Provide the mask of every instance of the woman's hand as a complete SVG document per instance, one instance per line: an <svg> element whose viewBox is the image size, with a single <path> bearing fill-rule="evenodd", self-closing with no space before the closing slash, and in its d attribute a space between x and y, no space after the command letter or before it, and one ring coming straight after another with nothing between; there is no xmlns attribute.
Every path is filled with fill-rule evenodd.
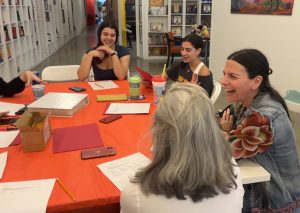
<svg viewBox="0 0 300 213"><path fill-rule="evenodd" d="M108 46L104 45L100 46L96 49L98 50L104 52L108 55L110 55L115 52L115 50Z"/></svg>
<svg viewBox="0 0 300 213"><path fill-rule="evenodd" d="M40 83L43 83L43 81L31 71L25 71L21 73L20 78L24 83L25 81L25 85L26 87L32 84L33 79L34 80Z"/></svg>
<svg viewBox="0 0 300 213"><path fill-rule="evenodd" d="M220 125L223 130L228 133L232 128L233 124L233 115L230 115L230 108L228 108L223 114L220 120Z"/></svg>
<svg viewBox="0 0 300 213"><path fill-rule="evenodd" d="M105 52L100 50L99 47L95 50L90 51L86 54L93 57L97 57L101 60L103 60L103 59L105 56Z"/></svg>

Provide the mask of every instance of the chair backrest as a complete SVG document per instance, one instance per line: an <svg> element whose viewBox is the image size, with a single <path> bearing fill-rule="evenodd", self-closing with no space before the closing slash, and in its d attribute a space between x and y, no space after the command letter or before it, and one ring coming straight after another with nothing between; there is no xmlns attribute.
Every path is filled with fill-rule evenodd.
<svg viewBox="0 0 300 213"><path fill-rule="evenodd" d="M57 66L49 66L43 69L41 77L42 77L42 80L49 81L78 81L77 69L78 70L80 66L81 65L61 65Z"/></svg>
<svg viewBox="0 0 300 213"><path fill-rule="evenodd" d="M217 80L213 80L213 85L214 85L211 97L210 98L212 102L212 103L216 103L215 102L218 98L221 92L221 85Z"/></svg>
<svg viewBox="0 0 300 213"><path fill-rule="evenodd" d="M174 46L175 46L174 35L174 33L172 32L168 32L167 35L167 41L170 48Z"/></svg>
<svg viewBox="0 0 300 213"><path fill-rule="evenodd" d="M295 112L300 113L300 92L295 90L289 90L286 92L286 96L284 98L289 110Z"/></svg>

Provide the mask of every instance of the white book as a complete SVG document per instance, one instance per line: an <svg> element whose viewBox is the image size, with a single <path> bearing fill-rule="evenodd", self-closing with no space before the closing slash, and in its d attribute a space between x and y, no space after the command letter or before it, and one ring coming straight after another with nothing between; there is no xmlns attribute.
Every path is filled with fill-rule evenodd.
<svg viewBox="0 0 300 213"><path fill-rule="evenodd" d="M88 98L88 94L84 94L64 93L54 93L50 92L48 93L27 106L28 111L31 112L38 112L47 114L48 113L55 116L71 116L89 103Z"/></svg>

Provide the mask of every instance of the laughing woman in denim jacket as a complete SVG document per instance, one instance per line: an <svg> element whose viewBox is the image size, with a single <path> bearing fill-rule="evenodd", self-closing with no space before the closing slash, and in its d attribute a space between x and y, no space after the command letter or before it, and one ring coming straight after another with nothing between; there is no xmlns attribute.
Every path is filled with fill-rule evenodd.
<svg viewBox="0 0 300 213"><path fill-rule="evenodd" d="M227 101L241 103L240 107L237 107L236 114L236 118L230 114L230 109L226 110L220 121L221 126L224 131L228 133L228 138L231 143L235 159L247 158L257 162L265 168L271 175L271 180L266 182L244 185L245 190L243 212L278 212L282 213L291 212L300 212L300 171L299 162L296 149L294 132L291 124L287 107L285 102L278 92L272 87L269 80L269 76L272 72L267 59L260 51L253 49L243 49L232 54L228 57L225 65L223 78L221 83L226 93Z"/></svg>

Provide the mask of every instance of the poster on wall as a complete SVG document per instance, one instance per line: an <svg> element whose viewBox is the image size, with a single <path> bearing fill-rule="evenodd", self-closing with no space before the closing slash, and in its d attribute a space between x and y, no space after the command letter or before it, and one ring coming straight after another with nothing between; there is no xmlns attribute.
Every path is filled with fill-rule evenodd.
<svg viewBox="0 0 300 213"><path fill-rule="evenodd" d="M255 14L274 15L292 15L293 3L294 5L294 0L231 0L231 13L240 14Z"/></svg>

